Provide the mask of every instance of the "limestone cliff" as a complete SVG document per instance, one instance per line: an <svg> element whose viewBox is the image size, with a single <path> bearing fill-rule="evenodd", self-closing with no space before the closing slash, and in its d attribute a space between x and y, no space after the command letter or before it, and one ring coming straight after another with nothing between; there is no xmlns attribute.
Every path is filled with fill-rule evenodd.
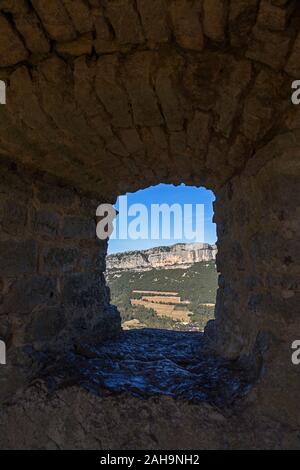
<svg viewBox="0 0 300 470"><path fill-rule="evenodd" d="M167 268L188 267L197 262L208 261L215 259L217 251L216 245L211 245L204 243L194 243L192 244L178 244L171 246L158 247L142 251L136 251L114 254L107 257L107 270L121 271L124 270L135 270L137 271L155 268Z"/></svg>

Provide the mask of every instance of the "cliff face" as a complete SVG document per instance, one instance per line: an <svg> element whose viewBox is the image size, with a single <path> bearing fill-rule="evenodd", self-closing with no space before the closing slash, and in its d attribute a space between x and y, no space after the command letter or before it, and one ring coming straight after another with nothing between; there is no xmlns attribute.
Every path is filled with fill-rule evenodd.
<svg viewBox="0 0 300 470"><path fill-rule="evenodd" d="M192 244L177 244L170 247L159 247L143 251L135 251L111 255L107 257L107 270L121 271L124 270L145 270L155 268L163 268L188 267L197 262L208 261L214 260L216 257L217 250L216 246L202 243L196 243Z"/></svg>

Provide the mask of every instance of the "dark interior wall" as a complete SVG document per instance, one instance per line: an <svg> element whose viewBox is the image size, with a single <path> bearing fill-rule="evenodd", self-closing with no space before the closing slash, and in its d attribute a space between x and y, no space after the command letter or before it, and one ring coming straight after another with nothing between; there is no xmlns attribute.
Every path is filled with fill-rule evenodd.
<svg viewBox="0 0 300 470"><path fill-rule="evenodd" d="M217 265L220 276L215 319L207 329L205 337L213 352L229 358L239 359L238 368L244 363L256 376L255 385L243 403L235 404L243 410L236 416L248 447L248 422L251 429L260 426L253 445L260 445L262 435L268 448L268 431L272 435L270 445L283 448L295 446L300 420L298 409L300 381L298 367L291 363L291 343L298 338L300 327L298 302L299 292L299 225L298 174L300 138L299 130L278 135L258 151L242 170L216 191L215 215L218 231L218 250ZM120 329L120 318L115 309L109 306L109 293L104 281L105 260L107 245L95 238L95 213L100 201L89 195L83 194L55 179L25 170L21 165L0 163L0 212L1 216L0 255L1 300L0 305L0 338L6 341L8 348L8 366L0 368L0 400L7 398L25 384L38 363L27 352L47 349L60 350L74 347L77 342L101 340L118 333ZM57 415L48 410L47 420L56 426ZM212 435L221 429L214 420L210 423ZM206 437L207 429L203 430L199 407L199 432ZM234 440L239 437L234 424L229 424ZM138 402L126 404L134 411ZM9 424L15 430L15 422L13 417ZM28 429L27 418L20 422ZM190 421L182 415L186 428ZM105 406L111 409L111 400ZM221 439L220 434L218 444L222 447ZM22 412L22 404L16 413Z"/></svg>
<svg viewBox="0 0 300 470"><path fill-rule="evenodd" d="M278 338L285 338L286 331L293 324L294 335L298 331L297 296L299 288L298 282L299 274L299 245L298 241L299 221L297 216L299 204L298 188L299 180L297 173L299 145L299 133L294 132L278 136L259 151L247 165L242 173L231 179L222 189L217 196L215 221L218 229L218 249L217 262L219 273L221 271L218 308L216 312L217 322L223 334L223 343L228 354L233 356L237 353L249 354L257 339L257 335L264 330L271 336ZM225 337L229 339L228 343L224 341Z"/></svg>
<svg viewBox="0 0 300 470"><path fill-rule="evenodd" d="M120 325L119 315L114 308L109 306L109 292L106 286L103 273L105 269L106 243L97 240L95 230L95 215L98 201L83 195L52 180L46 180L38 174L27 173L23 167L12 164L1 163L0 172L0 338L6 342L8 366L0 368L0 373L9 374L11 380L10 366L17 364L22 365L25 359L22 353L25 346L39 350L60 349L72 347L78 339L83 341L87 335L90 340L108 337L119 331Z"/></svg>
<svg viewBox="0 0 300 470"><path fill-rule="evenodd" d="M271 409L271 414L279 420L287 419L296 426L300 426L300 415L296 413L300 380L298 368L292 362L292 343L298 339L300 330L299 305L299 219L299 179L296 169L299 165L299 150L300 136L299 132L281 134L259 151L248 164L242 173L233 178L218 192L215 207L215 218L218 230L218 245L217 266L220 273L215 322L207 327L206 338L212 342L213 348L228 357L242 359L259 377L256 397L258 405L262 407L262 414Z"/></svg>

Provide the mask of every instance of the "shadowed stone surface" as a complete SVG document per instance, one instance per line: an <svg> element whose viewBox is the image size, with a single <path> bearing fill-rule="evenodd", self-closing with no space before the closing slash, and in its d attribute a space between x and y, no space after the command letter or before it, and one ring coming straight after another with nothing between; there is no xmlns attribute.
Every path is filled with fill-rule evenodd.
<svg viewBox="0 0 300 470"><path fill-rule="evenodd" d="M116 393L127 392L137 397L144 398L160 395L196 402L206 401L222 407L228 406L236 399L246 394L251 389L250 380L254 378L256 370L242 371L242 365L207 354L202 334L192 333L183 333L160 330L134 330L121 333L118 338L94 347L82 344L75 353L71 353L58 359L41 356L41 362L48 362L49 365L43 365L41 379L45 378L49 390L53 392L71 383L78 383L87 390L100 396L105 395L108 391Z"/></svg>
<svg viewBox="0 0 300 470"><path fill-rule="evenodd" d="M256 398L255 385L259 371L252 367L247 369L238 361L230 361L208 355L202 334L146 330L123 332L118 339L92 347L86 344L81 345L76 352L57 357L39 353L38 359L41 369L24 395L5 405L0 413L0 425L9 431L0 436L0 448L69 449L195 449L295 448L299 448L299 432L294 428L272 420L259 405Z"/></svg>
<svg viewBox="0 0 300 470"><path fill-rule="evenodd" d="M299 17L298 2L275 3L268 0L226 1L157 0L153 2L125 0L85 1L2 0L0 8L0 78L7 82L7 105L1 107L0 146L3 155L58 176L82 189L97 192L99 196L117 195L127 190L134 190L161 181L207 185L216 190L243 168L246 162L272 135L290 126L289 114L296 115L297 110L290 107L291 77L297 78Z"/></svg>

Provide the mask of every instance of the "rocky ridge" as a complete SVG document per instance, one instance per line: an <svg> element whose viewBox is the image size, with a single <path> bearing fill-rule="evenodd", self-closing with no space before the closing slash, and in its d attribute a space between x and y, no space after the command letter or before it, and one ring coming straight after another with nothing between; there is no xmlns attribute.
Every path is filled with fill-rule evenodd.
<svg viewBox="0 0 300 470"><path fill-rule="evenodd" d="M116 271L133 270L138 271L149 270L155 268L159 269L160 268L168 269L177 268L187 268L198 262L202 262L214 260L216 257L217 249L216 245L212 245L205 243L200 243L184 244L185 243L168 246L163 246L141 251L133 251L122 253L112 254L107 257L107 271Z"/></svg>

